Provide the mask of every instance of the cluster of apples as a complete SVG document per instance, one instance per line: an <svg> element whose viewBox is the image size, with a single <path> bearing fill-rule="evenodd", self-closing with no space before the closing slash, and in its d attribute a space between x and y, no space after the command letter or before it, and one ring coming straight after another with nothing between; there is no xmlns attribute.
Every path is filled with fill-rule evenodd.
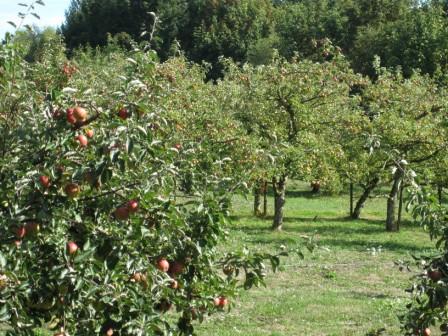
<svg viewBox="0 0 448 336"><path fill-rule="evenodd" d="M169 286L173 289L179 289L179 284L176 278L179 275L184 271L185 267L184 263L180 261L174 261L170 263L165 257L161 257L156 260L155 266L158 270L164 273L166 273L171 276L171 281ZM139 284L146 288L147 286L147 274L140 272L135 272L131 277L131 281ZM162 312L166 312L172 308L172 304L168 299L163 299L156 304L155 308Z"/></svg>
<svg viewBox="0 0 448 336"><path fill-rule="evenodd" d="M66 111L66 118L68 123L75 125L83 125L87 121L88 117L88 113L86 109L77 105L76 107L72 108L68 108ZM75 136L75 140L79 143L80 147L88 147L88 138L93 138L94 134L93 129L87 129L84 134L79 134Z"/></svg>
<svg viewBox="0 0 448 336"><path fill-rule="evenodd" d="M80 106L66 109L66 119L69 124L76 125L84 125L88 119L88 111L84 108ZM40 229L39 223L31 222L16 228L16 245L20 247L21 241L26 235L36 234ZM138 202L135 200L130 200L127 205L119 208L114 212L115 218L126 221L131 213L135 213L138 209ZM84 134L79 134L75 136L75 140L79 143L80 147L88 147L89 138L93 138L94 134L94 129L86 129ZM68 198L75 198L81 193L81 187L76 183L71 182L65 185L64 191ZM49 176L45 175L41 175L39 178L39 182L44 189L49 189L51 186L51 180ZM67 243L67 252L71 255L75 254L78 251L78 247L76 243L71 241ZM118 112L119 117L124 120L129 117L129 111L125 108L121 108ZM61 115L60 110L57 110L54 115L58 119Z"/></svg>
<svg viewBox="0 0 448 336"><path fill-rule="evenodd" d="M170 263L166 258L159 258L157 261L156 266L159 270L163 272L169 274L172 279L170 287L174 289L180 288L176 278L178 275L182 274L185 268L185 264L183 262L179 261L174 261Z"/></svg>
<svg viewBox="0 0 448 336"><path fill-rule="evenodd" d="M40 227L39 223L35 222L29 222L24 225L22 225L16 228L15 233L16 238L15 243L15 244L18 248L21 244L23 239L30 236L34 236L40 231Z"/></svg>

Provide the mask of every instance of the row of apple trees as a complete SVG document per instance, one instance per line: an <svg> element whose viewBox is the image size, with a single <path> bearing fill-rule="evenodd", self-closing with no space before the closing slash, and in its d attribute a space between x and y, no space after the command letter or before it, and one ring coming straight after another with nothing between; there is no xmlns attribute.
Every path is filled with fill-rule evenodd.
<svg viewBox="0 0 448 336"><path fill-rule="evenodd" d="M217 247L227 238L226 229L232 194L245 191L256 172L261 155L253 138L231 112L232 91L205 81L205 69L179 58L160 64L147 44L126 53L112 46L104 52L95 51L79 52L68 62L61 43L56 39L47 41L37 63L25 62L26 47L10 38L0 48L0 323L9 335L34 335L34 329L41 326L57 335L190 335L194 333L194 321L202 321L205 316L227 309L240 288L246 289L263 284L268 264L275 272L286 249L273 254L255 253L245 250L226 253Z"/></svg>
<svg viewBox="0 0 448 336"><path fill-rule="evenodd" d="M446 186L446 158L448 142L446 91L438 86L430 77L416 73L410 78L404 78L399 71L389 71L376 64L377 78L372 80L353 73L345 59L336 48L323 44L323 59L318 62L297 59L289 62L277 58L272 64L260 67L245 66L239 67L231 63L227 64L227 76L219 84L232 94L233 103L229 107L236 120L240 121L248 135L256 141L257 151L264 153L259 158L257 171L255 175L255 213L259 205L259 192L265 185L262 181L269 181L274 191L274 212L273 229L281 229L287 180L292 178L317 183L331 191L340 191L346 185L357 185L361 191L351 214L353 218L359 218L363 207L375 188L381 185L388 187L386 218L386 230L398 231L397 209L399 196L404 186L412 184L415 177L423 185Z"/></svg>
<svg viewBox="0 0 448 336"><path fill-rule="evenodd" d="M274 216L272 228L281 230L286 187L288 178L317 181L331 190L340 190L345 183L360 185L362 191L352 213L352 218L359 218L362 208L375 188L382 184L389 187L386 212L386 230L398 231L397 207L403 206L397 201L405 186L410 186L412 202L408 204L416 220L429 230L431 238L437 241L438 253L414 258L421 271L410 291L413 299L407 306L407 312L401 316L403 331L406 335L429 335L435 326L448 336L448 321L447 314L448 292L445 287L448 280L447 233L447 208L440 203L440 192L447 184L448 114L446 90L429 77L416 73L411 78L404 78L400 71L389 71L376 64L377 78L371 80L352 73L342 55L330 48L325 54L325 61L318 63L308 60L285 61L278 59L270 65L256 68L249 66L238 67L229 62L227 77L218 85L233 93L234 101L229 107L251 137L256 138L257 150L265 155L259 157L257 173L251 177L256 181L271 181L274 193ZM254 183L257 192L264 183ZM439 197L435 196L434 187L438 187Z"/></svg>
<svg viewBox="0 0 448 336"><path fill-rule="evenodd" d="M225 60L226 77L214 83L205 82L205 69L178 57L161 64L146 44L127 53L111 46L105 51L78 52L69 62L59 40L49 40L38 62L31 64L24 61L25 50L12 39L0 48L0 270L0 323L8 325L10 335L32 335L35 328L42 325L55 331L55 335L97 334L102 335L193 334L195 320L226 308L240 287L247 289L264 282L266 262L275 270L287 250L274 254L242 252L222 253L217 248L226 237L226 227L233 194L272 185L275 199L273 229L281 230L288 179L308 180L334 191L340 190L348 183L359 185L363 190L351 215L357 218L372 191L381 183L389 185L386 228L392 231L398 230L395 212L399 195L406 183L434 184L443 186L446 182L446 92L428 77L417 74L407 79L376 64L377 78L371 80L354 73L338 49L326 43L315 45L321 49L321 59L286 61L280 58L265 66L237 65Z"/></svg>

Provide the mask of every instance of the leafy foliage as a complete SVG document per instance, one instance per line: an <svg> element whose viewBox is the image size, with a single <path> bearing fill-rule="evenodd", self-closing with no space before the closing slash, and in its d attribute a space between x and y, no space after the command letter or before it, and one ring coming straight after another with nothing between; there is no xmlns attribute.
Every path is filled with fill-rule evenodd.
<svg viewBox="0 0 448 336"><path fill-rule="evenodd" d="M34 328L44 324L64 335L79 333L133 335L156 334L192 334L194 321L227 307L239 287L246 289L262 284L267 262L276 270L281 256L287 255L287 249L273 255L239 251L223 255L217 248L226 235L227 216L232 193L245 189L246 172L250 164L251 148L237 122L218 113L224 94L214 96L218 88L204 82L204 70L179 59L160 65L154 52L135 49L129 53L120 51L98 54L94 63L87 54L78 54L76 62L64 60L61 46L47 50L35 66L23 61L16 45L9 43L2 48L0 61L2 76L1 122L0 201L0 321L12 327L11 335L32 335ZM163 314L175 306L177 322ZM228 139L223 140L218 129L229 128ZM233 270L223 273L224 266Z"/></svg>

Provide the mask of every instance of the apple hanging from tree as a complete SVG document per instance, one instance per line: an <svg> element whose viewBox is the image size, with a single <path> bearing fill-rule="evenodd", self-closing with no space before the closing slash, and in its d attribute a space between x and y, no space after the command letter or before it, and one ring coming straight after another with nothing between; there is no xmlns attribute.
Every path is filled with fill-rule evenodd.
<svg viewBox="0 0 448 336"><path fill-rule="evenodd" d="M67 243L67 250L70 255L71 255L75 254L78 250L78 246L75 242L71 241Z"/></svg>
<svg viewBox="0 0 448 336"><path fill-rule="evenodd" d="M220 308L224 308L228 303L228 299L223 296L219 296L214 299L214 303L215 307Z"/></svg>
<svg viewBox="0 0 448 336"><path fill-rule="evenodd" d="M43 175L39 177L40 184L45 188L49 188L50 184L50 178L47 176Z"/></svg>
<svg viewBox="0 0 448 336"><path fill-rule="evenodd" d="M74 109L72 108L68 108L66 111L66 116L67 122L71 124L75 124L77 121L77 120L74 115Z"/></svg>
<svg viewBox="0 0 448 336"><path fill-rule="evenodd" d="M157 305L156 303L155 309L162 312L166 312L170 310L172 308L173 304L169 301L166 299L162 299Z"/></svg>
<svg viewBox="0 0 448 336"><path fill-rule="evenodd" d="M120 207L115 210L114 215L117 220L128 220L129 218L129 211L128 207Z"/></svg>
<svg viewBox="0 0 448 336"><path fill-rule="evenodd" d="M170 265L168 273L174 277L180 274L184 271L185 266L182 262L178 261L173 261L175 262L170 263Z"/></svg>
<svg viewBox="0 0 448 336"><path fill-rule="evenodd" d="M40 227L39 223L33 222L28 222L25 226L26 233L31 235L35 235L40 231Z"/></svg>
<svg viewBox="0 0 448 336"><path fill-rule="evenodd" d="M23 239L24 238L26 234L26 230L25 226L21 226L17 228L15 232L16 234L16 238L21 239Z"/></svg>
<svg viewBox="0 0 448 336"><path fill-rule="evenodd" d="M88 140L86 136L81 134L75 137L75 141L76 139L79 143L81 147L87 147L88 143Z"/></svg>
<svg viewBox="0 0 448 336"><path fill-rule="evenodd" d="M94 134L94 130L92 129L87 129L85 132L87 137L89 138L93 138Z"/></svg>
<svg viewBox="0 0 448 336"><path fill-rule="evenodd" d="M170 266L169 262L164 258L160 258L159 260L158 258L156 265L159 270L166 273L169 270Z"/></svg>
<svg viewBox="0 0 448 336"><path fill-rule="evenodd" d="M436 282L442 279L442 274L440 270L431 270L429 271L428 272L428 276L432 281Z"/></svg>
<svg viewBox="0 0 448 336"><path fill-rule="evenodd" d="M170 286L170 287L174 289L178 289L179 288L179 284L176 280L172 279Z"/></svg>
<svg viewBox="0 0 448 336"><path fill-rule="evenodd" d="M129 117L129 113L127 109L125 108L121 108L118 112L118 116L123 120L125 120Z"/></svg>
<svg viewBox="0 0 448 336"><path fill-rule="evenodd" d="M87 112L85 109L79 106L76 106L73 110L73 115L77 122L83 122L87 120L88 113Z"/></svg>
<svg viewBox="0 0 448 336"><path fill-rule="evenodd" d="M70 183L65 186L64 190L66 194L69 198L75 198L80 192L80 187L78 184L74 183Z"/></svg>
<svg viewBox="0 0 448 336"><path fill-rule="evenodd" d="M131 200L127 203L127 207L130 213L134 213L138 211L138 209L139 205L137 200Z"/></svg>

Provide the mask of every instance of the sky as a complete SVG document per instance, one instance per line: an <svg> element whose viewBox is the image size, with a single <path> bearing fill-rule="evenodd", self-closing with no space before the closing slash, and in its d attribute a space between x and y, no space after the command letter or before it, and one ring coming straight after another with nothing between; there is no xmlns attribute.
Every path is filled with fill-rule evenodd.
<svg viewBox="0 0 448 336"><path fill-rule="evenodd" d="M43 0L45 6L36 5L36 13L41 17L40 21L32 16L28 16L25 21L25 24L36 25L43 27L50 26L57 27L63 23L65 11L69 6L71 1L69 0ZM18 3L23 3L27 4L31 3L31 0L0 0L0 39L3 37L6 31L12 32L14 28L6 22L11 20L17 24L21 20L17 17L17 13L22 12L27 8L18 5Z"/></svg>

